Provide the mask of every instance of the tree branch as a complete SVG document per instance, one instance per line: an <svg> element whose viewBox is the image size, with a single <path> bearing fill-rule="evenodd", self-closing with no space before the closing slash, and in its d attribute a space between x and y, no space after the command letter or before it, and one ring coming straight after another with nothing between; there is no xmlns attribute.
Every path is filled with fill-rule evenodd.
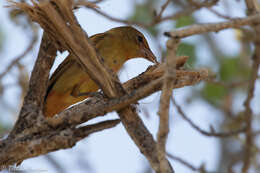
<svg viewBox="0 0 260 173"><path fill-rule="evenodd" d="M20 8L28 14L34 21L38 22L47 34L52 46L48 53L52 52L51 56L43 51L47 48L41 48L30 81L29 90L26 97L18 120L12 132L6 140L1 141L0 146L0 165L8 165L16 163L28 158L60 149L71 147L79 140L96 131L110 127L112 127L118 123L117 120L107 123L96 125L77 128L77 125L88 120L104 114L109 111L116 110L118 113L122 122L128 133L139 148L142 153L146 156L155 172L163 172L172 173L173 171L168 161L162 169L158 155L157 144L139 117L131 103L160 89L163 80L159 78L164 74L163 64L146 73L144 79L149 83L147 79L155 78L151 86L146 86L144 81L140 81L136 83L144 87L139 90L130 92L129 96L115 75L109 71L99 58L84 32L79 25L73 13L74 6L73 1L67 0L52 0L48 1L32 2L32 6L25 3L14 3L15 6ZM100 87L107 97L100 100L94 98L61 113L60 118L44 119L42 115L42 104L46 89L49 72L53 62L57 49L62 50L66 49L75 56L83 68L89 75ZM180 71L179 74L183 74L183 79L175 83L180 86L188 82L193 84L201 80L208 75L204 72L198 72ZM126 90L135 88L135 85L127 87L126 83ZM45 58L41 58L41 49L45 54ZM121 98L125 99L123 103ZM73 117L71 115L79 115ZM176 77L178 75L176 70Z"/></svg>
<svg viewBox="0 0 260 173"><path fill-rule="evenodd" d="M61 130L55 130L49 131L43 135L39 134L33 134L25 136L11 140L6 140L0 143L0 148L4 148L4 151L1 150L0 161L0 170L9 166L13 164L21 162L28 158L34 157L48 153L54 151L61 149L71 148L80 140L95 132L103 130L109 128L113 127L119 123L119 120L110 120L99 123L78 128L69 128Z"/></svg>
<svg viewBox="0 0 260 173"><path fill-rule="evenodd" d="M25 12L35 21L37 21L42 27L56 43L60 47L67 49L70 53L74 55L83 68L89 75L100 87L103 91L105 95L111 98L119 97L126 93L119 81L104 65L96 53L96 52L78 23L73 13L74 6L73 1L67 0L51 0L49 1L39 1L41 2L32 1L32 6L25 3L12 3L17 7L21 8ZM129 106L117 112L118 113L123 124L129 134L142 152L150 162L151 165L156 172L160 172L159 160L157 153L156 144L151 134L146 128L137 114L134 108L130 105ZM168 173L174 172L173 171L169 163L166 168ZM29 90L28 96L32 97ZM34 112L38 112L37 108ZM19 120L17 124L19 128ZM39 105L41 109L41 105Z"/></svg>
<svg viewBox="0 0 260 173"><path fill-rule="evenodd" d="M31 41L29 45L23 53L18 56L14 58L13 59L13 60L7 67L0 75L0 80L2 80L2 79L12 68L13 67L19 63L19 61L25 57L33 48L36 42L38 37L36 33L33 36Z"/></svg>
<svg viewBox="0 0 260 173"><path fill-rule="evenodd" d="M188 5L181 11L163 17L162 14L167 6L169 5L170 1L167 0L165 4L162 6L161 10L158 15L153 18L151 22L147 23L140 22L136 21L131 21L114 17L96 8L88 7L90 6L84 6L87 8L94 11L98 14L112 21L122 23L129 25L135 25L146 28L149 27L150 27L168 20L176 20L181 17L190 15L195 11L204 8L204 7L207 8L214 6L219 0L205 1L206 2L197 3L197 5Z"/></svg>
<svg viewBox="0 0 260 173"><path fill-rule="evenodd" d="M217 137L226 138L232 136L239 135L237 134L244 133L246 130L246 128L243 128L236 130L228 132L219 132L221 133L215 132L215 131L212 127L210 132L208 132L204 130L203 130L193 122L192 122L191 118L190 120L186 114L185 116L185 114L180 106L176 103L174 99L172 99L173 102L176 107L178 112L179 112L183 119L187 121L191 126L192 127L196 130L202 134L206 136L213 137Z"/></svg>
<svg viewBox="0 0 260 173"><path fill-rule="evenodd" d="M258 76L258 72L260 64L260 40L259 36L260 32L260 26L258 22L257 24L253 25L252 26L255 32L255 36L256 36L254 41L255 49L252 58L253 61L252 70L251 74L247 93L247 97L244 103L245 108L244 117L245 115L246 128L246 132L245 153L244 161L242 171L243 173L247 173L250 167L252 158L253 156L252 149L254 145L254 136L252 130L253 113L250 104L251 101L254 96L255 84ZM254 0L246 0L246 4L248 9L248 14L251 15L259 15L260 11L258 2Z"/></svg>
<svg viewBox="0 0 260 173"><path fill-rule="evenodd" d="M107 113L115 110L119 110L123 108L132 103L135 103L139 100L150 95L155 92L161 89L163 81L162 77L164 73L164 64L161 64L150 67L147 71L132 79L123 84L124 89L129 93L124 95L119 98L111 99L101 99L98 97L94 97L87 100L64 111L59 114L59 115L52 118L48 119L49 124L54 127L57 127L62 125L67 126L75 126L91 119L97 116L103 115ZM199 82L206 79L208 76L207 70L196 71L192 71L176 70L176 80L173 84L173 88L180 88L186 86L194 85Z"/></svg>
<svg viewBox="0 0 260 173"><path fill-rule="evenodd" d="M165 166L163 165L167 164L167 160L165 159L166 151L166 143L168 135L169 129L169 109L170 99L172 95L172 92L176 78L176 60L177 62L176 51L178 46L179 40L177 39L171 39L167 41L167 47L168 53L166 57L166 61L165 72L163 78L162 94L161 94L159 111L158 114L160 118L159 127L159 129L157 135L157 141L158 155L160 160L160 165L163 169ZM166 170L162 171L166 173Z"/></svg>
<svg viewBox="0 0 260 173"><path fill-rule="evenodd" d="M31 132L40 130L38 128L39 122L43 122L44 116L38 116L42 114L41 113L44 98L47 87L47 84L49 76L49 72L52 66L55 59L57 49L55 47L45 32L44 32L40 48L37 59L35 63L29 83L28 92L24 99L24 102L14 127L8 137L9 138L14 138L15 135L22 134L24 135ZM34 128L32 129L29 128Z"/></svg>
<svg viewBox="0 0 260 173"><path fill-rule="evenodd" d="M243 18L234 18L226 22L213 23L199 24L192 25L187 28L175 30L176 31L166 32L165 31L165 35L170 37L177 38L182 38L194 35L201 34L209 32L217 32L221 30L232 28L240 28L241 26L248 25L252 25L260 23L260 15L258 14L256 14L251 16Z"/></svg>
<svg viewBox="0 0 260 173"><path fill-rule="evenodd" d="M58 141L63 140L67 140L68 138L60 137L60 135L68 131L70 132L70 135L75 134L76 126L94 118L115 110L121 110L128 105L132 103L136 103L136 101L149 95L161 89L163 81L164 68L164 64L152 66L145 72L125 83L124 82L124 87L129 94L127 94L119 98L110 99L95 97L91 98L60 113L59 115L49 119L44 119L43 122L38 124L38 131L32 129L28 127L27 129L27 133L21 133L17 130L13 138L9 138L0 142L0 165L10 165L22 160L53 151L64 148L64 144L67 148L72 146L61 142L53 143L45 143L46 136L52 135L52 140ZM176 70L176 78L173 88L179 88L184 86L193 85L207 78L207 72L204 70L196 72L197 71L192 71ZM148 139L147 141L147 136L143 135L143 147L151 146ZM32 153L28 153L27 149L30 147L35 148L41 146L42 146L40 151L34 149ZM183 59L180 59L176 64L183 64ZM154 148L150 147L150 152L154 152ZM19 157L17 157L17 149L19 152ZM22 144L24 150L21 150L21 144ZM23 143L26 138L27 143ZM35 138L37 138L37 142L35 142ZM138 123L142 123L140 120ZM9 162L5 161L9 160Z"/></svg>

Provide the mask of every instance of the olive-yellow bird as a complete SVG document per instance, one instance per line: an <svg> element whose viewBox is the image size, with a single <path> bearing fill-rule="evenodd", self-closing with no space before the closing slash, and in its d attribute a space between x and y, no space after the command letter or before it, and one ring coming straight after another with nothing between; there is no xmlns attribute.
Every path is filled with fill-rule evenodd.
<svg viewBox="0 0 260 173"><path fill-rule="evenodd" d="M70 55L60 64L51 77L49 83L45 99L44 110L44 115L47 117L51 117L60 112L71 105L83 100L89 97L87 94L79 96L80 93L89 93L97 91L99 88L98 86L80 66L77 62L75 58ZM114 28L106 32L97 34L89 38L96 49L97 53L102 57L102 61L110 68L117 73L126 61L133 58L142 57L152 62L157 63L156 58L150 49L148 44L143 34L134 28L129 26L120 27Z"/></svg>

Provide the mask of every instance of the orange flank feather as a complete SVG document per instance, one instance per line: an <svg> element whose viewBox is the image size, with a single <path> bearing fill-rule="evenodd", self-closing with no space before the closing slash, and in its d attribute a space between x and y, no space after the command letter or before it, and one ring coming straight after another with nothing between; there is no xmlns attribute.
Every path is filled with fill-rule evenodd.
<svg viewBox="0 0 260 173"><path fill-rule="evenodd" d="M85 93L94 92L99 89L98 85L92 80L86 72L82 70L80 66L72 55L69 55L58 67L53 74L50 79L45 99L44 110L44 115L47 117L51 117L65 109L71 105L90 97L86 95L79 96L80 93ZM106 32L94 35L90 39L95 47L98 54L102 57L102 61L110 68L117 73L126 61L133 58L142 57L152 62L157 63L156 59L149 47L144 35L132 27L128 26L124 27L120 27L114 28Z"/></svg>

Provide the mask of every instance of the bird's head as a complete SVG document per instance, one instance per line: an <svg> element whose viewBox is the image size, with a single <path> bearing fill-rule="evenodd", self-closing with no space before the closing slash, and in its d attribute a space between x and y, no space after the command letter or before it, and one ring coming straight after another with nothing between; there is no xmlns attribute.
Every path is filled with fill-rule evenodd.
<svg viewBox="0 0 260 173"><path fill-rule="evenodd" d="M158 63L155 56L151 50L143 34L136 29L132 27L128 26L125 26L121 27L113 28L107 32L113 35L113 36L118 38L118 47L120 47L125 54L126 58L129 59L140 57L142 57L154 63Z"/></svg>

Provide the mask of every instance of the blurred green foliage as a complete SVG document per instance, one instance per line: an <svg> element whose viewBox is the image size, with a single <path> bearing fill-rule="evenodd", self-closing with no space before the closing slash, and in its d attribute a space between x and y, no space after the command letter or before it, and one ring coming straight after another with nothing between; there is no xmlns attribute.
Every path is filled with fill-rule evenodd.
<svg viewBox="0 0 260 173"><path fill-rule="evenodd" d="M179 18L176 22L175 27L178 28L190 25L194 23L195 21L193 17L191 16L183 16Z"/></svg>
<svg viewBox="0 0 260 173"><path fill-rule="evenodd" d="M217 72L220 81L225 83L226 85L217 84L211 83L206 83L204 87L201 92L202 92L202 96L211 104L214 105L218 105L221 103L226 103L221 99L224 99L227 94L233 93L239 89L247 85L239 85L239 81L240 82L242 82L248 80L250 75L251 71L248 64L247 63L243 63L241 57L239 56L231 57L233 56L224 56L219 58L218 57L219 62L218 67L219 65L219 71ZM238 83L238 86L230 85L227 84Z"/></svg>
<svg viewBox="0 0 260 173"><path fill-rule="evenodd" d="M0 135L5 133L7 131L11 129L11 126L7 126L6 122L4 125L4 123L0 121Z"/></svg>
<svg viewBox="0 0 260 173"><path fill-rule="evenodd" d="M189 57L187 62L186 64L190 65L188 66L193 66L196 61L196 46L194 44L186 43L183 42L179 44L177 51L177 56L187 56Z"/></svg>
<svg viewBox="0 0 260 173"><path fill-rule="evenodd" d="M220 68L219 72L221 80L226 81L232 81L245 78L248 78L250 74L250 70L248 65L247 65L242 62L240 57L222 57L220 63Z"/></svg>
<svg viewBox="0 0 260 173"><path fill-rule="evenodd" d="M217 105L221 104L221 100L225 97L226 94L228 94L228 90L223 86L210 83L207 83L202 90L202 97L204 97L210 104Z"/></svg>
<svg viewBox="0 0 260 173"><path fill-rule="evenodd" d="M137 3L135 4L133 12L128 18L130 21L134 21L138 22L147 23L145 24L152 22L153 19L155 14L154 12L156 1L154 0L146 0L141 3ZM158 29L155 27L153 26L145 28L149 31L147 32L151 33L151 34L156 37L158 34Z"/></svg>
<svg viewBox="0 0 260 173"><path fill-rule="evenodd" d="M0 28L0 52L2 50L3 46L4 38L4 34L2 30L2 28Z"/></svg>

